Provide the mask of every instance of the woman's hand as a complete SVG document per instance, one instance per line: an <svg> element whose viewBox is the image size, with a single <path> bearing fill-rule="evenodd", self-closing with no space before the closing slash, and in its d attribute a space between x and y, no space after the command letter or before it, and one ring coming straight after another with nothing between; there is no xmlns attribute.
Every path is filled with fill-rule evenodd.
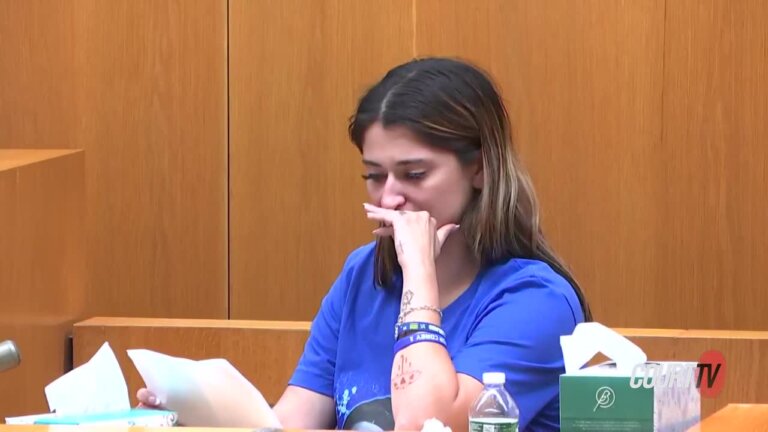
<svg viewBox="0 0 768 432"><path fill-rule="evenodd" d="M137 391L137 398L139 401L138 408L163 410L167 408L160 402L155 394L145 388L142 388ZM177 421L176 426L186 426Z"/></svg>
<svg viewBox="0 0 768 432"><path fill-rule="evenodd" d="M156 396L146 388L140 388L137 393L137 398L139 401L139 408L158 409L164 409L164 408Z"/></svg>
<svg viewBox="0 0 768 432"><path fill-rule="evenodd" d="M399 263L405 269L410 266L418 268L427 264L433 264L448 236L460 226L453 224L447 224L437 228L435 219L426 211L417 212L385 209L366 203L364 207L370 220L379 221L383 225L372 232L378 236L392 236L395 244Z"/></svg>

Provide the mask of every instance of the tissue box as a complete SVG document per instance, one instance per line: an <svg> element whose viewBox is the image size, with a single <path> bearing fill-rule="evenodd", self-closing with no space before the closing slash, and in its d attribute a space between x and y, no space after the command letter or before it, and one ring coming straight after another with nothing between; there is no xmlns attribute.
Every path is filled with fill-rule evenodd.
<svg viewBox="0 0 768 432"><path fill-rule="evenodd" d="M679 379L685 374L674 374L675 371L695 371L696 362L648 362L635 370L637 376L619 372L613 363L604 363L560 375L560 419L562 431L684 431L700 421L700 394L695 385L695 376L685 375L686 379ZM647 365L658 372L653 383L649 380L643 381Z"/></svg>

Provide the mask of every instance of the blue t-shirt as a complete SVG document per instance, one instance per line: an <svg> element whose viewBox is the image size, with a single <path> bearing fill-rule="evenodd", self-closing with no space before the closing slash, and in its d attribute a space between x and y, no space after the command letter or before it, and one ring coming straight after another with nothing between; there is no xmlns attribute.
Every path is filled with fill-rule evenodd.
<svg viewBox="0 0 768 432"><path fill-rule="evenodd" d="M468 289L443 310L442 327L447 334L448 350L457 372L469 375L481 382L483 372L500 371L506 374L506 387L519 407L521 430L557 430L559 426L559 375L565 371L559 336L573 333L576 324L583 321L583 312L572 286L543 261L512 259L506 262L482 269ZM314 320L304 352L289 383L333 398L336 405L337 429L394 429L390 390L395 324L399 313L402 288L386 290L374 286L374 244L368 244L350 254L341 273L324 299Z"/></svg>

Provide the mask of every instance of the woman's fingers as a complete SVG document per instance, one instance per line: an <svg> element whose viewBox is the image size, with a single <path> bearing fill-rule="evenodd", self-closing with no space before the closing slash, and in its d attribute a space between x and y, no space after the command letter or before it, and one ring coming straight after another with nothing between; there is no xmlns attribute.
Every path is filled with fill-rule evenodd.
<svg viewBox="0 0 768 432"><path fill-rule="evenodd" d="M160 406L160 404L156 396L146 388L140 388L137 393L137 398L139 401L141 406L152 408L156 408Z"/></svg>
<svg viewBox="0 0 768 432"><path fill-rule="evenodd" d="M367 215L368 219L380 222L386 223L391 225L393 222L393 217L392 215L388 215L377 213L367 212Z"/></svg>
<svg viewBox="0 0 768 432"><path fill-rule="evenodd" d="M442 246L450 235L454 232L458 230L459 225L453 224L448 224L439 228L436 233L437 247L438 252L442 247Z"/></svg>
<svg viewBox="0 0 768 432"><path fill-rule="evenodd" d="M395 218L399 216L398 212L394 210L385 209L371 205L372 204L363 203L365 211L366 209L366 214L369 219L391 225Z"/></svg>

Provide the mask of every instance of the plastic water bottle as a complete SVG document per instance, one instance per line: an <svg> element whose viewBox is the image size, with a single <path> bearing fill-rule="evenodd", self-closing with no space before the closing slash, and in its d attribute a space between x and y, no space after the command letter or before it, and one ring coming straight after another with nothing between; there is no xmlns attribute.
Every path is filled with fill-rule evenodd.
<svg viewBox="0 0 768 432"><path fill-rule="evenodd" d="M505 380L505 374L501 372L487 372L482 375L484 388L470 409L469 414L469 432L518 432L519 410L511 396L504 388Z"/></svg>

